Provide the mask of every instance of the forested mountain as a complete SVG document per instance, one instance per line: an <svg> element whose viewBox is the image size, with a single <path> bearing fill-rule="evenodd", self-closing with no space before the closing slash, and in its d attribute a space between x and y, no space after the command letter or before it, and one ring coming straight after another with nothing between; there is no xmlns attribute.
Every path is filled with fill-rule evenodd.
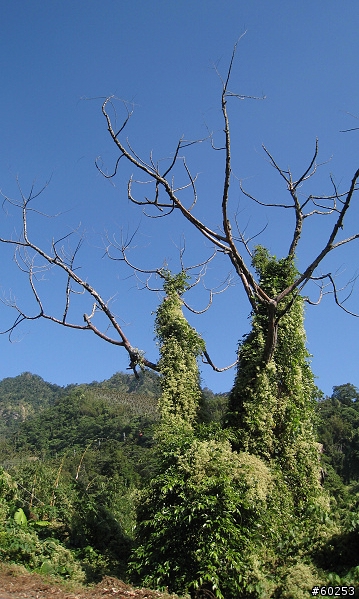
<svg viewBox="0 0 359 599"><path fill-rule="evenodd" d="M339 476L344 485L359 480L359 389L349 383L343 385L333 387L333 394L318 402L318 413L319 417L318 430L318 437L323 446L322 463L328 479L326 485L335 485L336 476Z"/></svg>
<svg viewBox="0 0 359 599"><path fill-rule="evenodd" d="M133 375L135 374L127 374L120 372L115 373L111 378L99 383L100 382L94 382L88 385L92 388L109 389L113 389L120 393L145 395L151 397L158 397L160 393L159 376L152 371L147 370L139 373L138 378Z"/></svg>
<svg viewBox="0 0 359 599"><path fill-rule="evenodd" d="M29 373L24 373L16 377L3 379L0 383L0 434L3 440L15 435L18 451L22 447L36 451L58 452L69 446L87 444L91 439L120 438L128 438L135 433L132 430L145 428L147 422L152 422L158 420L157 400L160 394L159 377L151 371L140 372L138 379L132 374L116 373L110 379L100 382L62 387L44 381L40 376ZM207 388L203 390L200 416L203 421L219 421L223 415L227 401L227 394L215 394Z"/></svg>
<svg viewBox="0 0 359 599"><path fill-rule="evenodd" d="M0 435L7 431L9 427L13 428L14 424L24 421L29 417L54 404L55 400L67 393L66 389L50 383L45 382L40 376L26 372L14 378L6 378L0 381Z"/></svg>
<svg viewBox="0 0 359 599"><path fill-rule="evenodd" d="M38 416L46 409L54 405L60 398L64 398L74 389L92 390L93 396L107 398L110 403L127 403L129 407L142 413L153 412L155 408L154 398L158 397L160 390L157 376L152 373L141 373L138 379L131 375L117 373L106 381L80 385L70 385L63 387L45 381L39 376L26 372L14 378L6 378L0 381L0 435L6 434L11 430L15 430L18 424L34 416Z"/></svg>

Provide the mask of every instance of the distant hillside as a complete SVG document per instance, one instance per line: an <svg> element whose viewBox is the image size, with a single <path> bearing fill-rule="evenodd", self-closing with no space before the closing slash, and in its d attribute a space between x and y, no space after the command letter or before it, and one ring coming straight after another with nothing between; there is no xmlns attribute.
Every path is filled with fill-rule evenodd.
<svg viewBox="0 0 359 599"><path fill-rule="evenodd" d="M128 393L135 393L140 395L144 395L155 398L159 398L160 392L159 375L147 370L139 373L139 377L137 378L132 374L127 374L120 372L118 372L109 379L101 382L93 382L87 386L91 388L114 389L119 392Z"/></svg>
<svg viewBox="0 0 359 599"><path fill-rule="evenodd" d="M158 420L157 400L160 395L159 375L146 371L139 374L138 380L133 374L117 373L107 380L85 384L62 387L44 381L40 376L27 373L0 381L0 437L10 452L21 450L39 453L55 453L63 451L67 447L79 446L83 447L95 439L108 440L140 440L142 445L149 442L153 423ZM203 422L220 421L225 411L227 403L226 395L213 394L209 389L205 388L199 416Z"/></svg>
<svg viewBox="0 0 359 599"><path fill-rule="evenodd" d="M6 378L0 381L0 435L12 428L17 423L25 421L29 417L34 416L44 409L54 404L55 401L67 392L64 388L44 381L40 376L26 372L14 378Z"/></svg>
<svg viewBox="0 0 359 599"><path fill-rule="evenodd" d="M70 385L63 387L44 381L40 376L26 372L16 377L3 379L0 383L0 436L6 436L15 430L21 422L38 416L45 410L53 406L62 398L69 395L73 389L91 390L92 395L107 402L126 405L128 409L134 413L149 414L153 415L156 411L156 399L160 393L160 388L157 375L149 372L140 373L138 380L134 375L119 373L114 374L111 378L102 382L94 382L90 384L76 385Z"/></svg>

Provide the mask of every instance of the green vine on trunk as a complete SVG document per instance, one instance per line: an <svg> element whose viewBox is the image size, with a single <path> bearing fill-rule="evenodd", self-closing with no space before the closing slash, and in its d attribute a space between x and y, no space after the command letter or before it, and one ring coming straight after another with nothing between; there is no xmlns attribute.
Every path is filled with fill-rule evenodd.
<svg viewBox="0 0 359 599"><path fill-rule="evenodd" d="M160 273L165 280L164 289L166 296L157 311L155 325L156 334L160 348L160 359L158 364L161 375L162 394L159 404L161 414L164 419L174 416L192 424L196 418L201 397L199 368L197 362L197 358L205 349L204 342L198 333L189 325L182 312L182 295L189 287L189 278L185 271L173 276L169 271L165 270Z"/></svg>
<svg viewBox="0 0 359 599"><path fill-rule="evenodd" d="M318 494L318 472L319 466L317 445L314 432L314 416L315 400L318 394L310 366L304 327L304 314L303 299L295 293L284 300L281 310L282 315L278 323L276 348L271 359L267 364L263 364L262 357L267 335L268 322L266 307L260 308L258 313L252 315L252 329L240 344L238 354L238 368L233 389L230 395L227 425L233 430L234 446L238 451L245 451L272 462L282 471L286 484L295 491L295 503L305 503L309 495ZM287 258L278 260L263 247L257 246L253 259L253 265L256 269L262 289L271 296L276 295L289 286L297 275L294 258Z"/></svg>
<svg viewBox="0 0 359 599"><path fill-rule="evenodd" d="M262 362L268 322L265 307L253 316L252 330L239 349L239 366L227 416L229 431L198 424L197 416L201 393L197 358L204 348L203 340L183 317L181 297L189 286L185 271L176 275L163 271L165 296L156 313L156 333L160 347L160 366L162 390L160 409L162 418L155 435L156 472L148 486L141 491L137 514L136 540L129 564L129 573L137 583L196 597L207 594L218 598L255 599L279 596L284 578L290 586L293 599L302 597L301 588L293 580L290 569L306 550L306 539L316 542L322 531L322 515L328 509L318 483L319 463L313 428L313 403L315 388L305 345L302 300L296 296L283 300L276 349L269 363ZM296 269L292 260L278 261L260 247L253 260L262 284L280 291L294 275ZM316 568L300 562L301 571L310 579L312 571L319 578Z"/></svg>

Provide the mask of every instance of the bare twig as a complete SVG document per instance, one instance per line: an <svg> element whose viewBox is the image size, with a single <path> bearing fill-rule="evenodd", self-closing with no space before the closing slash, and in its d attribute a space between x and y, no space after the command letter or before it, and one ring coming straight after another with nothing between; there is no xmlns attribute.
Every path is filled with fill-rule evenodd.
<svg viewBox="0 0 359 599"><path fill-rule="evenodd" d="M51 242L52 254L48 253L31 241L28 232L27 210L29 202L40 194L34 193L32 188L28 197L23 196L23 203L20 207L22 214L22 234L17 240L0 237L0 243L14 245L14 259L19 268L28 275L29 285L38 308L37 314L32 315L25 313L18 305L15 299L3 300L6 304L12 307L18 314L12 325L1 333L9 334L9 340L16 328L26 320L35 320L43 318L66 327L81 330L90 330L99 337L115 345L124 347L130 357L130 366L137 375L136 368L139 364L158 371L157 365L147 360L141 351L133 348L123 331L109 305L91 285L77 274L74 263L82 243L81 238L73 251L68 257L63 247L58 249L59 244L70 237L72 233ZM65 305L63 314L61 318L46 313L43 303L37 290L36 283L39 274L43 275L46 270L56 267L66 274L65 295ZM77 285L82 293L90 295L94 301L91 315L83 314L85 325L68 321L71 294L80 293L72 288L73 284ZM111 338L93 324L92 319L96 312L101 312L107 319L119 338ZM42 265L36 266L35 258L40 258L44 261Z"/></svg>

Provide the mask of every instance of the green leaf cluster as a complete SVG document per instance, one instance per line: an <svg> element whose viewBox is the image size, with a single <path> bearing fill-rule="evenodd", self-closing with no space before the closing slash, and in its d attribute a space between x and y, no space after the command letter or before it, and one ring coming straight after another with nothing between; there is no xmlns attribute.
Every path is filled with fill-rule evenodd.
<svg viewBox="0 0 359 599"><path fill-rule="evenodd" d="M354 385L348 384L333 387L333 395L318 402L317 411L320 418L318 428L319 439L323 446L323 463L328 475L326 483L335 485L335 477L333 471L341 478L342 482L346 485L359 480L359 391Z"/></svg>
<svg viewBox="0 0 359 599"><path fill-rule="evenodd" d="M163 418L171 415L189 422L194 422L198 412L201 398L200 381L197 358L205 349L204 342L198 334L189 324L183 315L181 297L188 286L188 275L183 271L176 275L172 275L169 271L163 271L165 298L157 310L155 324L155 329L160 348L160 354L159 367L161 375L161 382L162 392L159 404L159 409Z"/></svg>
<svg viewBox="0 0 359 599"><path fill-rule="evenodd" d="M6 434L11 430L13 432L19 423L34 415L41 410L54 404L56 399L65 394L65 390L59 386L47 383L40 377L26 372L14 378L6 378L0 381L0 435Z"/></svg>
<svg viewBox="0 0 359 599"><path fill-rule="evenodd" d="M252 329L239 345L237 373L233 389L229 398L229 408L226 422L231 431L236 449L260 456L282 472L288 488L293 490L294 503L300 508L320 494L318 481L319 471L318 447L315 432L315 400L319 393L314 383L314 378L311 371L304 327L303 298L293 295L282 307L283 314L278 323L277 342L273 357L268 364L263 364L261 357L264 349L268 324L266 309L262 306L257 313L252 314ZM253 259L260 281L261 287L270 294L281 292L292 283L297 272L292 259L276 260L263 247L258 247Z"/></svg>
<svg viewBox="0 0 359 599"><path fill-rule="evenodd" d="M206 439L199 439L194 429L184 424L175 430L168 425L166 434L162 428L159 472L150 485L142 494L138 510L137 546L132 555L130 565L132 573L143 584L157 588L164 588L181 593L194 592L200 588L211 590L218 597L256 597L259 588L262 592L269 584L264 574L268 561L272 558L263 545L264 534L268 524L265 520L266 507L273 490L273 479L269 470L262 461L254 456L233 453L229 441L208 435Z"/></svg>

